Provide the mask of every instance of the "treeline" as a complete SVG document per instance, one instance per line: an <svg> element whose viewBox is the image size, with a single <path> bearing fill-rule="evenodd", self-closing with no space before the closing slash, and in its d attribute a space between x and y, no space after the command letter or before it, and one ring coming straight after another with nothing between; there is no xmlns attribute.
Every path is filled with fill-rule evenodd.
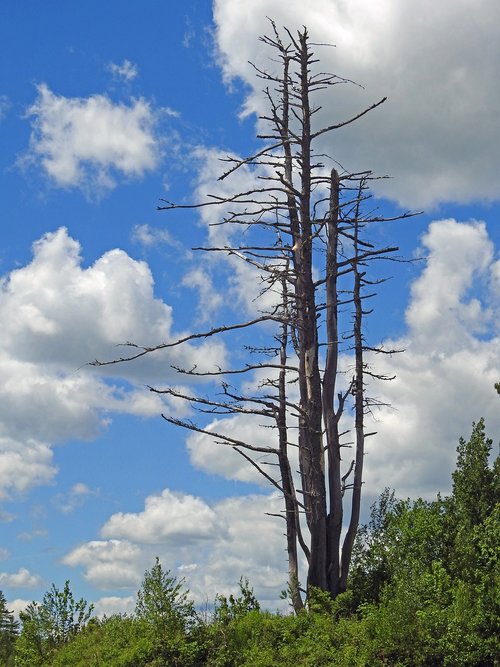
<svg viewBox="0 0 500 667"><path fill-rule="evenodd" d="M500 611L499 560L500 528L500 457L490 464L491 442L485 435L483 421L474 425L470 441L460 440L451 496L430 501L399 501L387 489L373 507L370 522L359 531L348 591L333 600L322 591L310 596L306 610L293 616L261 610L246 579L241 581L239 596L218 596L211 613L198 611L181 584L158 561L146 572L133 614L95 618L91 604L74 599L67 581L62 591L53 586L39 603L31 603L21 615L20 628L0 595L0 664L9 667L124 667L209 666L218 667L327 666L469 666L484 667L500 665L499 625Z"/></svg>

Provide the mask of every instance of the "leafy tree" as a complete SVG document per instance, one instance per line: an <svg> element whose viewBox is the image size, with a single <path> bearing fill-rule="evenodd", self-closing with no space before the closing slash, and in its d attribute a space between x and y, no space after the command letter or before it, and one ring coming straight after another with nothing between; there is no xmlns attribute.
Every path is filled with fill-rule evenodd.
<svg viewBox="0 0 500 667"><path fill-rule="evenodd" d="M15 643L18 636L19 628L19 624L15 619L12 611L8 610L4 593L0 590L0 665L7 667L13 665Z"/></svg>
<svg viewBox="0 0 500 667"><path fill-rule="evenodd" d="M390 578L389 569L389 552L387 536L389 524L393 517L398 502L395 498L394 491L386 488L378 500L371 508L371 517L369 523L360 527L353 551L353 563L350 575L350 589L352 593L352 604L355 610L361 603L370 602L378 602L383 588Z"/></svg>
<svg viewBox="0 0 500 667"><path fill-rule="evenodd" d="M500 475L499 458L490 468L489 461L493 440L486 438L484 422L482 418L477 424L473 424L471 438L467 441L461 438L457 450L457 467L453 474L453 492L449 500L448 518L449 522L448 532L453 543L453 573L461 577L474 576L471 567L477 558L477 548L476 533L478 528L492 513L496 505L500 500Z"/></svg>
<svg viewBox="0 0 500 667"><path fill-rule="evenodd" d="M197 617L187 591L183 591L183 581L179 582L168 571L164 571L157 557L153 567L145 573L141 587L137 594L135 615L114 615L100 619L91 619L84 629L73 636L69 642L59 645L50 658L50 667L149 667L180 666L185 667L201 664L198 659L206 649L206 637L198 628Z"/></svg>
<svg viewBox="0 0 500 667"><path fill-rule="evenodd" d="M20 615L22 630L16 644L16 667L37 667L45 664L60 646L68 642L83 629L91 617L94 605L90 605L82 598L76 601L70 588L69 580L66 580L63 590L59 590L54 584L44 595L41 603L35 602L30 603Z"/></svg>
<svg viewBox="0 0 500 667"><path fill-rule="evenodd" d="M193 602L189 600L189 592L183 590L184 581L177 581L175 577L171 576L170 571L164 571L158 557L156 557L155 563L151 569L145 573L141 588L138 592L135 612L136 616L150 622L162 632L173 624L182 629L186 629L193 618L194 614Z"/></svg>
<svg viewBox="0 0 500 667"><path fill-rule="evenodd" d="M365 415L373 403L366 391L368 379L386 379L369 366L366 351L393 352L374 348L365 340L366 303L379 279L368 274L372 261L390 257L397 248L392 245L378 247L365 236L370 225L384 220L379 214L363 211L372 174L340 172L318 146L320 137L352 123L381 104L383 99L349 118L318 128L316 94L349 81L320 71L305 27L295 35L285 29L282 36L272 22L272 35L260 38L273 52L279 71L255 69L264 82L269 111L262 117L264 146L256 153L243 159L227 157L228 167L220 181L238 171L248 176L249 188L230 196L211 195L206 202L181 207L168 203L163 209L221 206L221 225L228 226L228 244L206 249L243 263L272 305L262 307L255 318L221 326L151 347L132 344L131 356L97 364L129 361L153 352L221 334L250 331L247 347L256 361L236 367L201 370L197 368L177 368L178 373L193 379L205 375L219 382L216 393L202 397L172 388L151 390L185 400L204 414L253 416L256 428L264 423L270 438L264 446L224 431L224 421L214 430L202 418L198 422L162 415L169 422L206 435L238 453L282 494L289 569L289 587L295 611L302 609L299 564L307 561L304 583L307 589L320 588L334 597L345 590L360 513L365 439ZM256 371L265 378L253 392L246 389L252 383L230 384ZM351 408L354 416L351 435L343 434L340 424ZM269 334L261 347L255 344L259 334L255 329L265 323ZM346 371L341 365L342 352L352 355L352 366ZM341 457L351 439L355 439L352 457Z"/></svg>
<svg viewBox="0 0 500 667"><path fill-rule="evenodd" d="M471 527L480 523L491 514L495 504L499 502L498 491L498 466L496 460L492 468L489 463L492 446L492 440L486 437L484 419L473 424L472 434L468 441L461 437L457 449L457 459L456 470L452 473L453 485L453 491L452 496L454 513L460 517L461 522Z"/></svg>
<svg viewBox="0 0 500 667"><path fill-rule="evenodd" d="M232 594L228 596L217 595L214 607L214 612L207 622L201 623L197 629L197 638L203 657L203 664L211 665L219 667L235 664L241 656L241 645L237 629L239 621L250 614L259 615L260 611L260 606L247 579L242 577L239 582L240 594L236 596Z"/></svg>
<svg viewBox="0 0 500 667"><path fill-rule="evenodd" d="M141 588L138 592L135 613L137 619L143 621L152 633L157 649L156 662L150 662L151 666L167 664L172 665L189 665L194 650L189 641L189 632L195 620L195 615L193 602L189 600L188 591L183 591L184 580L179 582L168 571L164 571L158 557L151 569L145 573Z"/></svg>
<svg viewBox="0 0 500 667"><path fill-rule="evenodd" d="M489 460L492 442L485 435L483 420L474 425L470 440L460 440L452 493L449 497L431 502L420 499L414 502L396 500L385 492L375 510L371 524L360 532L352 573L354 602L371 655L387 664L410 665L437 665L482 667L496 664L493 657L500 654L498 639L500 611L500 536L499 457L490 465ZM374 592L369 590L374 582Z"/></svg>
<svg viewBox="0 0 500 667"><path fill-rule="evenodd" d="M250 587L248 579L242 577L239 583L240 595L236 596L232 594L227 597L223 595L217 595L214 614L214 621L219 622L226 623L230 621L243 616L253 611L260 611L260 605L253 592L253 589Z"/></svg>

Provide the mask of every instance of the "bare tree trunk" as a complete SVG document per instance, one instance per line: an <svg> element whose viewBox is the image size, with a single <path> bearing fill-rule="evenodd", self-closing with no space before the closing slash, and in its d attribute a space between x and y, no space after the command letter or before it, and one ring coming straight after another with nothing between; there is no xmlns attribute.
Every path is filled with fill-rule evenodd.
<svg viewBox="0 0 500 667"><path fill-rule="evenodd" d="M287 408L287 394L286 377L287 351L289 336L288 325L285 321L282 325L280 344L280 367L278 383L279 399L277 414L277 421L279 437L279 454L278 458L284 495L287 549L288 559L289 587L292 605L296 614L304 607L299 587L299 569L297 544L298 534L302 540L300 525L299 510L297 503L288 449ZM288 312L287 283L283 278L282 285L285 312Z"/></svg>
<svg viewBox="0 0 500 667"><path fill-rule="evenodd" d="M352 262L354 275L354 330L355 374L353 385L353 391L355 399L355 440L356 454L352 489L351 512L349 524L342 548L342 553L338 593L347 589L347 580L353 547L359 524L361 504L361 495L363 471L365 435L364 428L364 412L365 408L364 393L364 370L363 315L361 290L364 273L360 271L359 252L359 199L356 208L356 213L354 223L354 257ZM363 194L361 186L359 197Z"/></svg>
<svg viewBox="0 0 500 667"><path fill-rule="evenodd" d="M327 244L326 267L326 314L327 342L326 363L323 378L323 415L326 434L328 461L329 510L328 519L328 590L335 596L338 588L339 570L339 543L342 527L343 512L341 486L341 460L339 430L339 420L342 412L341 407L336 412L335 407L339 352L338 307L338 268L337 264L339 237L339 174L334 168L331 173L330 186L330 203L326 226Z"/></svg>

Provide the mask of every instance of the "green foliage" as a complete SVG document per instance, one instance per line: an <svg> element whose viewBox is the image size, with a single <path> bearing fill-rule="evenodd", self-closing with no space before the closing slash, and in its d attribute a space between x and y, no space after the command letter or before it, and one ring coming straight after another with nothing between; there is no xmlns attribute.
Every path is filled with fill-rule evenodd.
<svg viewBox="0 0 500 667"><path fill-rule="evenodd" d="M212 618L198 626L197 639L203 658L202 664L211 665L215 667L222 667L236 664L235 661L240 653L240 641L236 628L239 621L251 613L259 614L260 606L247 579L242 577L239 583L240 595L236 596L231 594L227 597L223 595L217 595Z"/></svg>
<svg viewBox="0 0 500 667"><path fill-rule="evenodd" d="M212 667L280 667L284 666L317 667L327 666L354 667L369 664L363 625L356 620L336 617L328 613L305 610L296 615L283 615L253 610L233 620L226 628L226 645L214 641L211 646L211 651L202 664Z"/></svg>
<svg viewBox="0 0 500 667"><path fill-rule="evenodd" d="M449 501L448 519L450 524L448 530L452 544L452 560L450 564L456 577L475 578L474 565L478 555L476 534L479 527L493 512L495 504L499 502L499 467L497 462L491 469L489 465L489 458L493 441L485 437L484 421L480 420L473 428L470 440L461 439L458 448L457 468L453 474L453 493Z"/></svg>
<svg viewBox="0 0 500 667"><path fill-rule="evenodd" d="M371 664L412 665L478 666L494 665L495 656L500 654L498 642L499 596L499 547L500 543L498 457L490 468L489 459L492 442L485 436L483 420L474 425L471 437L467 442L461 438L458 449L457 467L453 475L453 491L451 497L430 502L421 500L390 503L389 509L383 498L375 516L375 531L367 530L358 544L351 582L356 597L362 602L356 606L367 638ZM369 586L374 580L375 571L383 586L376 586L371 599Z"/></svg>
<svg viewBox="0 0 500 667"><path fill-rule="evenodd" d="M156 662L158 650L157 640L147 622L124 615L114 615L100 621L94 620L71 642L61 647L51 663L51 667L127 667L152 666L156 664L172 664Z"/></svg>
<svg viewBox="0 0 500 667"><path fill-rule="evenodd" d="M157 648L155 659L149 663L151 667L164 664L184 666L190 664L193 656L193 648L189 639L189 633L195 621L194 607L188 596L188 591L183 591L183 581L179 582L171 576L169 571L164 571L157 556L155 563L151 569L145 573L142 586L138 593L135 613L137 619L143 621L154 638Z"/></svg>
<svg viewBox="0 0 500 667"><path fill-rule="evenodd" d="M206 624L204 640L205 649L200 664L212 667L267 667L289 665L317 667L329 665L343 667L368 664L363 659L364 644L360 632L360 624L355 620L342 617L351 603L351 595L348 593L338 596L334 601L326 592L316 589L311 592L308 609L296 615L273 614L261 611L247 580L241 579L240 584L241 596L225 598L219 595L214 615L210 622Z"/></svg>
<svg viewBox="0 0 500 667"><path fill-rule="evenodd" d="M93 618L89 620L84 601L74 602L67 585L62 593L54 587L45 595L41 605L32 602L23 614L23 629L18 645L16 666L25 667L173 667L177 666L188 667L196 664L200 650L196 637L196 616L187 592L182 590L183 582L179 582L163 569L157 558L154 566L145 573L141 588L137 595L137 602L134 616L116 615L101 620Z"/></svg>
<svg viewBox="0 0 500 667"><path fill-rule="evenodd" d="M0 590L0 664L4 667L11 667L14 663L14 649L19 629L19 623L15 621L13 613L7 609L7 603L4 594Z"/></svg>
<svg viewBox="0 0 500 667"><path fill-rule="evenodd" d="M498 500L495 496L495 469L489 467L489 458L492 446L492 440L485 437L484 419L481 419L477 424L473 424L473 429L471 437L468 442L461 438L457 450L458 455L456 469L452 476L453 482L452 506L455 514L461 518L462 523L472 526L479 524L489 516Z"/></svg>
<svg viewBox="0 0 500 667"><path fill-rule="evenodd" d="M151 623L160 633L173 626L185 630L194 616L193 603L189 600L188 591L183 591L184 581L178 582L175 577L171 576L169 571L164 571L158 557L150 571L146 571L141 588L137 593L137 597L135 613L138 618L144 619Z"/></svg>
<svg viewBox="0 0 500 667"><path fill-rule="evenodd" d="M54 584L45 594L41 603L31 602L21 614L22 630L16 643L15 660L16 667L36 667L46 665L58 647L74 638L85 626L92 614L93 605L88 606L87 602L83 599L75 601L67 580L62 591L58 590Z"/></svg>
<svg viewBox="0 0 500 667"><path fill-rule="evenodd" d="M236 597L230 594L228 598L222 595L217 595L214 614L214 620L217 622L227 623L232 620L242 617L252 611L259 611L260 607L259 603L255 596L247 578L242 577L239 583L240 595Z"/></svg>
<svg viewBox="0 0 500 667"><path fill-rule="evenodd" d="M377 503L373 504L371 508L371 517L368 524L360 527L353 549L352 564L350 574L349 590L353 593L352 608L356 609L360 604L368 602L378 602L383 588L389 579L389 552L387 538L387 533L398 503L395 498L394 492L386 488L381 495Z"/></svg>

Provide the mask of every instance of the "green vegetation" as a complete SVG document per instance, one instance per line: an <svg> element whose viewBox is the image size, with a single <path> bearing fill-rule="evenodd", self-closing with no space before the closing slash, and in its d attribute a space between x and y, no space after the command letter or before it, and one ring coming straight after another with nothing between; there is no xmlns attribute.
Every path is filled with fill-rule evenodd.
<svg viewBox="0 0 500 667"><path fill-rule="evenodd" d="M51 663L52 659L61 647L70 642L82 631L91 617L93 609L92 605L88 606L86 601L82 599L75 601L69 585L67 580L62 591L58 590L54 584L49 591L45 593L41 603L31 602L21 614L22 630L16 642L15 655L15 667L43 667Z"/></svg>
<svg viewBox="0 0 500 667"><path fill-rule="evenodd" d="M19 624L15 621L13 613L7 609L7 605L5 597L2 591L0 591L0 665L7 667L14 665L14 648L18 633Z"/></svg>
<svg viewBox="0 0 500 667"><path fill-rule="evenodd" d="M21 616L22 629L20 633L0 594L0 665L39 667L151 667L182 666L238 667L405 666L486 667L500 665L499 624L500 613L499 558L500 530L500 458L489 464L492 441L486 438L483 420L474 425L470 440L460 440L451 496L430 501L397 500L387 489L373 507L371 520L358 534L348 590L333 599L325 591L317 590L309 597L308 608L292 616L262 611L246 579L240 580L240 596L218 596L211 616L198 613L181 583L164 570L158 559L145 576L137 598L135 613L100 619L90 617L92 610L83 599L75 603L67 581L62 592L53 586L40 603L31 603Z"/></svg>

